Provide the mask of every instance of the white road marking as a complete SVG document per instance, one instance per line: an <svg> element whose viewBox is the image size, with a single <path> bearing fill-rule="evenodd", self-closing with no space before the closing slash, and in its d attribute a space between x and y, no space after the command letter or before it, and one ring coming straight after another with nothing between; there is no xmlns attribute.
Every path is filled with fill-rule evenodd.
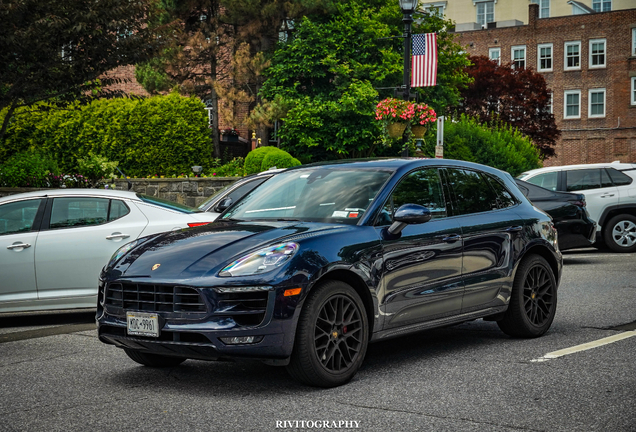
<svg viewBox="0 0 636 432"><path fill-rule="evenodd" d="M539 358L531 360L531 362L542 362L575 353L595 348L612 343L625 339L636 336L636 330L632 331L628 331L612 336L564 349L549 353Z"/></svg>

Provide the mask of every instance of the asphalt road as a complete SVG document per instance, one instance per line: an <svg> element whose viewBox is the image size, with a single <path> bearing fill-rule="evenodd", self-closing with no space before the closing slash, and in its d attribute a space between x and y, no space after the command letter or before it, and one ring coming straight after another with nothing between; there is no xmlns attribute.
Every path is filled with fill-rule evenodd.
<svg viewBox="0 0 636 432"><path fill-rule="evenodd" d="M327 390L304 387L290 379L284 369L253 362L214 362L188 361L179 367L161 370L142 367L128 359L121 350L98 342L91 313L0 318L0 431L256 431L289 430L442 431L636 431L636 336L636 293L636 254L620 255L587 250L566 253L557 314L551 330L542 338L531 340L512 340L499 331L495 323L480 320L371 345L362 369L349 385ZM552 358L547 354L617 335L626 338L601 346Z"/></svg>

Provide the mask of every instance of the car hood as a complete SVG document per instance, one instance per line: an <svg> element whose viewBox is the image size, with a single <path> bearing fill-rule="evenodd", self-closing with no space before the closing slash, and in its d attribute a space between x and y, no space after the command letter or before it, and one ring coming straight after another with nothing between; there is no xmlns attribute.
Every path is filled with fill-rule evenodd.
<svg viewBox="0 0 636 432"><path fill-rule="evenodd" d="M266 246L277 240L285 241L291 236L329 231L344 227L336 225L295 222L234 222L218 221L212 224L195 228L169 232L150 239L127 255L115 268L123 277L151 277L155 279L184 279L212 275L220 271L223 265L255 249Z"/></svg>

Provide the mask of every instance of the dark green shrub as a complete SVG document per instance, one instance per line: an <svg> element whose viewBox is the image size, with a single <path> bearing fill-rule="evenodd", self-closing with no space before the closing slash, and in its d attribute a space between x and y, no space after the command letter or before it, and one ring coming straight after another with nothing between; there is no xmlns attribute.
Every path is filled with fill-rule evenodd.
<svg viewBox="0 0 636 432"><path fill-rule="evenodd" d="M294 158L288 153L282 150L279 152L271 152L266 155L262 162L261 167L261 171L267 170L273 167L280 168L289 168L294 166L301 165L300 161Z"/></svg>
<svg viewBox="0 0 636 432"><path fill-rule="evenodd" d="M0 186L9 187L48 187L51 183L51 178L59 173L59 169L55 161L51 158L45 155L36 152L24 151L16 154L0 165Z"/></svg>
<svg viewBox="0 0 636 432"><path fill-rule="evenodd" d="M225 177L244 176L244 165L245 161L242 157L233 158L230 162L211 169L207 175L209 177L213 176L220 177Z"/></svg>
<svg viewBox="0 0 636 432"><path fill-rule="evenodd" d="M273 153L287 153L277 147L269 146L264 147L260 147L248 153L247 157L245 159L245 175L249 175L257 173L263 171L262 167L263 161L268 154Z"/></svg>
<svg viewBox="0 0 636 432"><path fill-rule="evenodd" d="M145 99L116 99L96 101L86 106L72 106L66 110L52 109L48 111L19 111L7 130L4 142L0 148L0 161L17 152L34 148L55 158L63 172L78 172L78 159L85 159L91 152L112 161L119 161L119 166L128 176L167 175L190 173L192 165L202 165L206 171L213 166L212 148L207 117L202 102L196 97L185 98L174 93L167 96L157 96Z"/></svg>
<svg viewBox="0 0 636 432"><path fill-rule="evenodd" d="M88 156L82 159L78 159L78 170L80 174L87 178L92 187L97 187L105 183L105 181L114 177L116 168L119 165L117 161L112 162L107 160L106 158L89 152Z"/></svg>
<svg viewBox="0 0 636 432"><path fill-rule="evenodd" d="M480 124L475 120L462 115L458 121L449 121L445 122L444 147L444 158L471 161L490 166L506 171L515 176L525 171L541 167L538 150L527 137L523 136L520 132L505 125L496 126L491 128ZM435 151L435 140L427 138L427 142L423 147L424 153L433 158Z"/></svg>

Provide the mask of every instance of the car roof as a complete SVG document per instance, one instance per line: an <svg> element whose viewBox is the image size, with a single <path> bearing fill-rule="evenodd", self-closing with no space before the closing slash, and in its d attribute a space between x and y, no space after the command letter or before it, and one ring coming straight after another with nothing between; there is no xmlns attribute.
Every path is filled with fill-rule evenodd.
<svg viewBox="0 0 636 432"><path fill-rule="evenodd" d="M103 189L75 188L68 188L66 189L46 189L10 195L4 197L0 197L0 203L13 200L33 198L54 196L58 197L62 196L90 196L108 198L114 198L135 200L140 201L135 192L123 191L119 190Z"/></svg>
<svg viewBox="0 0 636 432"><path fill-rule="evenodd" d="M636 164L628 163L620 163L618 160L610 163L581 164L546 167L526 171L520 175L534 175L538 174L564 170L585 169L599 168L606 167L610 167L614 168L618 170L625 170L636 169Z"/></svg>
<svg viewBox="0 0 636 432"><path fill-rule="evenodd" d="M337 166L345 168L357 168L384 169L394 171L408 171L415 168L425 166L442 166L472 168L502 175L509 175L503 171L489 166L470 162L450 159L432 158L414 158L381 158L359 159L349 159L337 161L332 161L320 162L298 166L288 169L288 171L295 170L311 169L316 167Z"/></svg>

